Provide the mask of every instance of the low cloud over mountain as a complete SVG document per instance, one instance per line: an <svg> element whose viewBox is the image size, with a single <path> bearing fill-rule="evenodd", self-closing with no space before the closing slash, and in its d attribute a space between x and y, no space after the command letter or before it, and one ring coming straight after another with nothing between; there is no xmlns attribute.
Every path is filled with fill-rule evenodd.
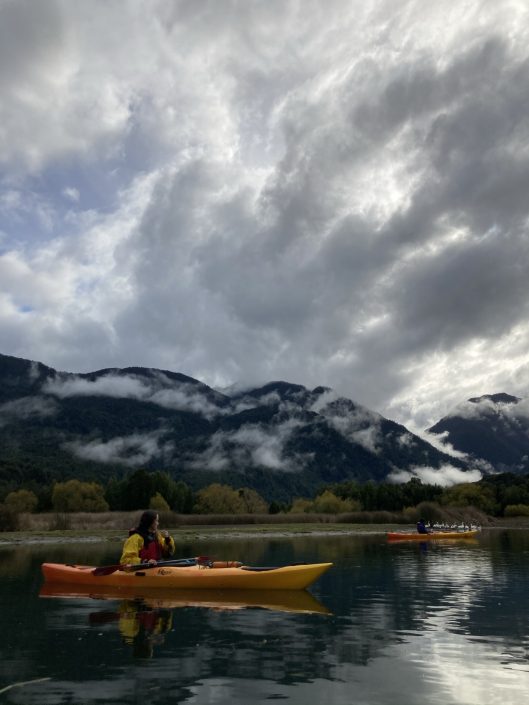
<svg viewBox="0 0 529 705"><path fill-rule="evenodd" d="M0 441L4 450L1 469L5 481L13 471L26 480L39 473L51 479L69 476L110 477L140 467L163 469L195 486L215 480L252 486L270 497L285 497L295 494L309 494L322 484L350 479L403 481L415 477L445 485L466 479L480 479L478 470L467 474L468 464L437 449L403 427L323 386L310 389L285 382L274 382L255 388L223 393L182 374L146 368L107 369L85 374L61 373L38 363L0 355Z"/></svg>
<svg viewBox="0 0 529 705"><path fill-rule="evenodd" d="M524 473L529 471L529 400L502 393L471 398L454 408L450 413L429 429L429 433L436 434L456 450L467 455L473 463L488 471Z"/></svg>

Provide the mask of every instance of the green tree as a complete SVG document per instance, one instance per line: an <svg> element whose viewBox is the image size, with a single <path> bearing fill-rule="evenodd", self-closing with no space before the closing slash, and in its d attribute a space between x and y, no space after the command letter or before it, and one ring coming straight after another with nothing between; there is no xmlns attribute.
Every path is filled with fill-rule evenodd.
<svg viewBox="0 0 529 705"><path fill-rule="evenodd" d="M361 502L361 485L357 482L352 480L341 483L328 486L329 490L338 497L342 499L352 499Z"/></svg>
<svg viewBox="0 0 529 705"><path fill-rule="evenodd" d="M124 498L126 482L117 480L116 478L111 478L108 482L105 489L105 499L109 505L110 510L115 511L125 510L124 502Z"/></svg>
<svg viewBox="0 0 529 705"><path fill-rule="evenodd" d="M325 513L336 514L360 510L360 504L358 501L350 499L342 499L338 497L329 490L325 490L322 494L317 497L312 504L310 512L311 511L318 513Z"/></svg>
<svg viewBox="0 0 529 705"><path fill-rule="evenodd" d="M239 493L230 486L217 483L213 483L197 492L197 496L195 508L195 512L201 514L240 514L245 513L245 504Z"/></svg>
<svg viewBox="0 0 529 705"><path fill-rule="evenodd" d="M10 492L7 496L4 503L6 507L17 513L27 512L31 513L36 510L38 503L38 499L34 492L22 488L21 490Z"/></svg>
<svg viewBox="0 0 529 705"><path fill-rule="evenodd" d="M312 511L313 502L310 500L302 498L295 498L293 502L289 514L300 514L310 512Z"/></svg>
<svg viewBox="0 0 529 705"><path fill-rule="evenodd" d="M441 496L441 503L444 505L462 507L469 506L473 506L490 515L495 515L498 509L493 490L487 486L481 486L476 483L462 483L451 487L445 490Z"/></svg>
<svg viewBox="0 0 529 705"><path fill-rule="evenodd" d="M195 501L194 495L190 487L184 481L179 481L175 483L175 494L171 508L176 512L184 514L189 514L192 512Z"/></svg>
<svg viewBox="0 0 529 705"><path fill-rule="evenodd" d="M237 491L243 503L244 507L244 512L254 514L259 514L268 513L268 506L264 499L258 494L256 490L249 488L242 488Z"/></svg>
<svg viewBox="0 0 529 705"><path fill-rule="evenodd" d="M5 532L15 531L19 529L19 515L14 511L10 508L5 506L4 504L0 504L0 532L7 531Z"/></svg>
<svg viewBox="0 0 529 705"><path fill-rule="evenodd" d="M122 493L122 507L126 510L138 510L149 506L150 499L155 493L154 485L152 475L143 469L139 469L127 477L124 482Z"/></svg>
<svg viewBox="0 0 529 705"><path fill-rule="evenodd" d="M521 516L525 517L529 516L529 504L517 504L515 505L507 505L504 510L504 517L516 517Z"/></svg>
<svg viewBox="0 0 529 705"><path fill-rule="evenodd" d="M163 496L158 492L150 499L149 508L158 511L169 511L170 509L169 505Z"/></svg>
<svg viewBox="0 0 529 705"><path fill-rule="evenodd" d="M165 472L157 471L151 474L152 493L154 494L158 493L162 495L168 504L170 508L173 508L177 500L178 492L175 481Z"/></svg>
<svg viewBox="0 0 529 705"><path fill-rule="evenodd" d="M273 500L269 506L269 514L274 515L272 514L284 513L288 512L290 508L286 503L280 502Z"/></svg>
<svg viewBox="0 0 529 705"><path fill-rule="evenodd" d="M58 512L99 512L108 511L109 507L104 497L104 491L102 486L96 483L83 482L74 479L63 483L59 482L55 484L52 493L52 501L53 509Z"/></svg>
<svg viewBox="0 0 529 705"><path fill-rule="evenodd" d="M525 505L529 504L529 492L525 485L514 485L505 488L499 493L501 502L504 506L509 505L519 505L523 504Z"/></svg>

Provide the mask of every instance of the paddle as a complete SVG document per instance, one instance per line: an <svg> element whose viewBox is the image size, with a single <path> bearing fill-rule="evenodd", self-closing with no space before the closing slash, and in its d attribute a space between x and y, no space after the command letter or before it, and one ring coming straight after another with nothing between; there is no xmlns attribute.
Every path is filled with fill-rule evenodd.
<svg viewBox="0 0 529 705"><path fill-rule="evenodd" d="M241 566L242 570L258 572L277 570L278 568L285 567L305 565L307 564L304 562L299 562L297 563L293 563L282 566L263 567Z"/></svg>
<svg viewBox="0 0 529 705"><path fill-rule="evenodd" d="M130 566L127 571L135 571L167 566L178 567L183 567L197 565L207 565L211 559L206 556L200 556L195 558L173 559L175 560L160 561L155 564L144 563ZM117 571L125 568L125 566L121 564L97 567L91 571L94 576L104 576L109 575Z"/></svg>

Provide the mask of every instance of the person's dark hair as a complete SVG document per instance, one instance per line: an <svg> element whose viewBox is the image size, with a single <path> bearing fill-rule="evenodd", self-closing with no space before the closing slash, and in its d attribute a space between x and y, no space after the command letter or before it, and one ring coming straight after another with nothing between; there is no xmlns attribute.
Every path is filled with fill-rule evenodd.
<svg viewBox="0 0 529 705"><path fill-rule="evenodd" d="M144 537L150 533L150 528L158 515L158 512L154 510L147 510L142 513L138 525L133 529L129 530L129 535L137 533Z"/></svg>

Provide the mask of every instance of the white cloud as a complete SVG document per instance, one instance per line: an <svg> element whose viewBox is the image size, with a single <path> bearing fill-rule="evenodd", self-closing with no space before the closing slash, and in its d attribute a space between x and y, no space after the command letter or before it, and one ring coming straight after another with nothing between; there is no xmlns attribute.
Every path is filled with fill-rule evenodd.
<svg viewBox="0 0 529 705"><path fill-rule="evenodd" d="M268 3L180 3L150 2L89 4L6 0L0 6L0 185L0 325L4 351L74 372L138 364L184 372L213 386L280 378L312 386L324 384L407 425L430 426L463 398L504 390L525 397L529 382L527 187L529 183L528 117L524 97L529 89L527 26L529 10L524 4L453 1L449 7L413 2L348 3L344 0ZM376 448L376 437L363 440Z"/></svg>
<svg viewBox="0 0 529 705"><path fill-rule="evenodd" d="M62 399L74 396L106 396L118 398L131 398L144 399L151 393L151 389L138 377L125 375L121 376L111 373L93 380L75 376L71 377L59 377L48 379L41 390L46 393L54 395Z"/></svg>
<svg viewBox="0 0 529 705"><path fill-rule="evenodd" d="M498 409L497 405L492 400L484 398L477 402L465 401L459 404L446 415L449 417L458 417L466 419L478 419L486 415L490 414L490 412L495 413Z"/></svg>
<svg viewBox="0 0 529 705"><path fill-rule="evenodd" d="M17 418L24 419L34 417L45 417L54 415L58 409L56 402L48 398L36 396L26 396L10 401L0 405L0 425L4 425L12 419Z"/></svg>
<svg viewBox="0 0 529 705"><path fill-rule="evenodd" d="M284 454L285 446L295 430L302 424L295 419L291 419L276 425L261 426L257 424L245 424L233 431L218 431L214 434L206 451L192 459L190 466L198 469L223 470L233 465L241 467L246 463L284 472L294 471L300 471L307 459L305 456L292 456L289 452L288 459Z"/></svg>
<svg viewBox="0 0 529 705"><path fill-rule="evenodd" d="M68 200L75 202L78 202L80 198L80 194L79 190L73 187L65 187L62 191L62 195Z"/></svg>
<svg viewBox="0 0 529 705"><path fill-rule="evenodd" d="M382 420L381 416L359 405L352 403L348 400L338 396L333 390L327 390L312 404L311 410L321 414L332 427L350 441L360 445L376 455L380 452L383 439L380 425Z"/></svg>
<svg viewBox="0 0 529 705"><path fill-rule="evenodd" d="M388 481L398 483L404 483L414 478L418 478L423 482L427 484L434 484L443 487L449 487L456 484L468 482L478 482L482 477L482 473L476 468L465 471L448 464L445 464L438 468L423 466L417 466L410 471L398 470L391 473L388 477Z"/></svg>
<svg viewBox="0 0 529 705"><path fill-rule="evenodd" d="M453 446L447 441L448 432L444 432L440 434L431 433L427 431L411 428L412 432L441 452L458 459L463 459L467 458L467 454L453 448ZM401 436L402 442L404 442L404 440Z"/></svg>
<svg viewBox="0 0 529 705"><path fill-rule="evenodd" d="M134 375L118 374L110 372L93 380L76 376L60 376L47 380L41 391L62 398L77 396L105 396L134 399L145 401L167 408L199 413L206 417L212 417L226 412L221 408L210 402L202 391L198 390L195 384L176 382L171 380L161 372L152 377L147 378Z"/></svg>
<svg viewBox="0 0 529 705"><path fill-rule="evenodd" d="M171 455L174 449L171 443L164 444L160 442L160 434L156 432L148 434L134 434L124 437L117 437L107 441L96 439L85 443L78 441L66 443L65 447L80 458L97 462L108 463L119 463L135 467L146 463L153 458L163 455Z"/></svg>

